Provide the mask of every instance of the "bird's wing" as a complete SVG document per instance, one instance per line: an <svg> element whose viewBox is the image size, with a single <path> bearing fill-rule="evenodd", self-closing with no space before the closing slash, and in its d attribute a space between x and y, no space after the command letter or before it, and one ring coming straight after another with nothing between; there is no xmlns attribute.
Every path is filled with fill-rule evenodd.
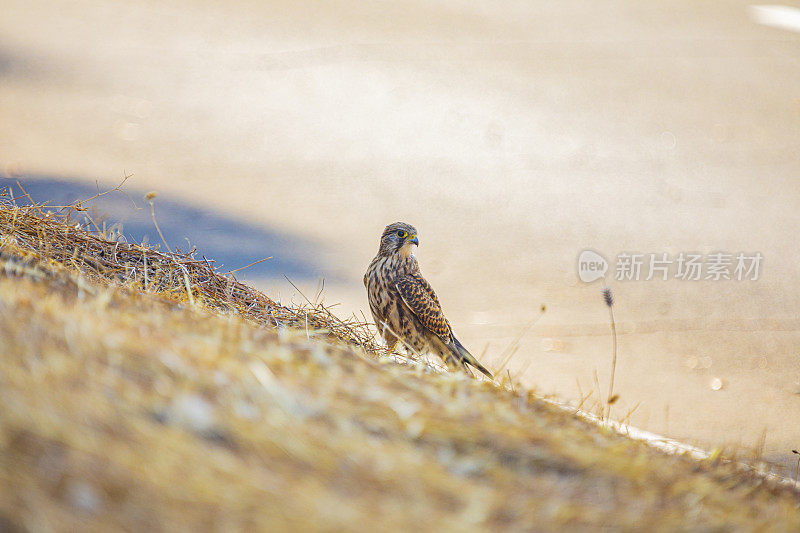
<svg viewBox="0 0 800 533"><path fill-rule="evenodd" d="M438 305L440 305L439 300L430 284L418 273L413 276L422 284L424 289L428 292L434 302Z"/></svg>
<svg viewBox="0 0 800 533"><path fill-rule="evenodd" d="M420 274L413 274L399 278L396 282L397 289L404 302L425 328L439 337L447 343L451 340L452 332L449 324L443 313L437 297L425 279Z"/></svg>

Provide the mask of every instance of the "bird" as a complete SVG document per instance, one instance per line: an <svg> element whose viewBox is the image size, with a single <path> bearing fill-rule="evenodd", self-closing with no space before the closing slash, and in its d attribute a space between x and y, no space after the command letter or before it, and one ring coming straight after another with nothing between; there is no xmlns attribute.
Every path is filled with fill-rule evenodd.
<svg viewBox="0 0 800 533"><path fill-rule="evenodd" d="M492 375L455 337L449 322L443 313L440 302L432 287L421 274L418 262L412 251L412 247L420 245L417 230L408 223L396 222L386 226L381 236L378 253L369 265L364 277L370 309L379 333L390 351L394 349L399 341L419 353L432 353L441 357L449 369L460 369L472 377L471 366L490 379Z"/></svg>

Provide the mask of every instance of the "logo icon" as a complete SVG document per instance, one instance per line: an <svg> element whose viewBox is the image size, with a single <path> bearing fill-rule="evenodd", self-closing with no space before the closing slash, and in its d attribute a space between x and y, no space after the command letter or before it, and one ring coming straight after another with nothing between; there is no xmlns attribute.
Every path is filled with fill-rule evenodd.
<svg viewBox="0 0 800 533"><path fill-rule="evenodd" d="M604 257L595 251L587 249L582 251L578 258L578 273L580 280L586 283L590 283L596 280L604 277L608 269L608 263Z"/></svg>

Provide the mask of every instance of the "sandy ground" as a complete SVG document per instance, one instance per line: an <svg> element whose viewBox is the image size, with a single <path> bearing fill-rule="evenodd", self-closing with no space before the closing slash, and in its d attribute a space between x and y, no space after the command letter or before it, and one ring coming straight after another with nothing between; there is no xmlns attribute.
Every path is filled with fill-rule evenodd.
<svg viewBox="0 0 800 533"><path fill-rule="evenodd" d="M791 449L800 446L800 392L797 235L800 222L800 34L756 23L748 3L517 2L480 6L456 2L361 3L349 1L307 3L213 2L4 2L0 19L0 164L6 176L24 178L42 199L66 199L134 173L127 187L140 206L143 192L158 189L157 210L174 244L189 241L233 269L269 255L276 260L242 274L274 296L296 298L282 273L311 295L324 276L326 300L346 314L367 309L361 278L384 224L405 219L420 230L419 258L462 342L496 369L510 345L519 344L507 368L539 391L573 401L608 382L611 339L599 282L579 282L575 264L582 249L596 249L613 263L609 275L620 333L616 417L631 411L634 425L705 446L744 450L758 446L791 476ZM619 253L719 252L763 254L758 281L614 280L614 260ZM103 207L137 236L148 232L149 211L137 213L118 198Z"/></svg>

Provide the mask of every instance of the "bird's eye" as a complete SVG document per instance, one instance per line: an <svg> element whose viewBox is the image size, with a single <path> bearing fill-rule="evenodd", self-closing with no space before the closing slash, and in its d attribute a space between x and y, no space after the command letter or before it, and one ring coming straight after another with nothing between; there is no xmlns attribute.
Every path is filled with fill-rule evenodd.
<svg viewBox="0 0 800 533"><path fill-rule="evenodd" d="M397 232L397 236L401 238L405 238L408 234L406 231L402 230L398 230Z"/></svg>

